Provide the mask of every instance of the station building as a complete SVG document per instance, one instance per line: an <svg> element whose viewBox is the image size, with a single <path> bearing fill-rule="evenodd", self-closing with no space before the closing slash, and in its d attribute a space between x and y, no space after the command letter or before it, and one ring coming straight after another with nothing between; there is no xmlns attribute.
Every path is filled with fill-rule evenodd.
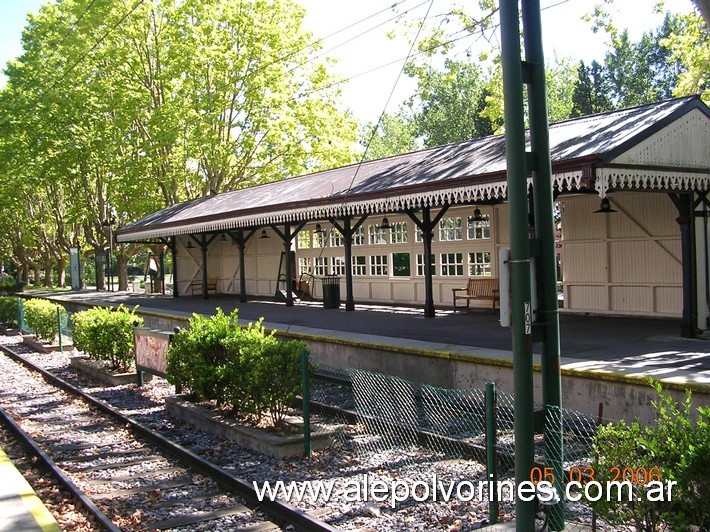
<svg viewBox="0 0 710 532"><path fill-rule="evenodd" d="M174 252L175 295L209 295L213 292L260 298L280 296L290 305L295 295L285 289L290 276L297 296L322 298L322 278L337 276L347 310L354 310L354 302L424 306L425 315L434 316L434 307L451 307L453 288L463 288L470 277L500 277L499 249L509 247L504 136L489 136L219 194L171 206L119 229L118 242L163 242ZM681 318L685 337L710 327L710 230L708 224L710 177L710 110L696 95L564 121L550 126L550 144L558 229L560 312Z"/></svg>

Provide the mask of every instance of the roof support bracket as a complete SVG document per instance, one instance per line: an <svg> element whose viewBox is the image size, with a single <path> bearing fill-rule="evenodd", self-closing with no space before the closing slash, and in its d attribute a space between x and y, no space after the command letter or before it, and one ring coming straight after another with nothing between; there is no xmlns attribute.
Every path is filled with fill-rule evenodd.
<svg viewBox="0 0 710 532"><path fill-rule="evenodd" d="M533 80L533 64L528 61L522 59L521 64L522 82L527 85L532 84Z"/></svg>

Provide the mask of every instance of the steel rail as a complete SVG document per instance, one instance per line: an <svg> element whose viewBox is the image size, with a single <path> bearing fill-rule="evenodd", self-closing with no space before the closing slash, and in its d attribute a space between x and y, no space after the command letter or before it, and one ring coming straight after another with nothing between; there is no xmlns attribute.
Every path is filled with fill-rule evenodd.
<svg viewBox="0 0 710 532"><path fill-rule="evenodd" d="M0 407L0 420L8 430L31 454L39 459L41 466L47 469L54 478L78 500L80 505L106 530L110 532L120 532L120 528L117 527L110 518L99 509L96 505L65 473L44 451L16 422L6 410Z"/></svg>
<svg viewBox="0 0 710 532"><path fill-rule="evenodd" d="M61 378L36 365L3 345L0 345L0 350L9 357L28 368L42 375L47 382L69 393L77 396L107 415L130 427L133 432L166 452L182 463L206 474L225 488L240 495L251 505L259 508L279 525L288 524L293 525L295 529L310 532L335 532L337 529L284 501L265 499L259 501L255 488L246 481L235 476L182 446L170 440L103 401L88 394Z"/></svg>

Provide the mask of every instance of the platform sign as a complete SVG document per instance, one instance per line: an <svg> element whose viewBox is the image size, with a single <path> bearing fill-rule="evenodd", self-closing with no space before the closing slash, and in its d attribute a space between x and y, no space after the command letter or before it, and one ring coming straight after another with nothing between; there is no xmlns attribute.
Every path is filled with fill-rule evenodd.
<svg viewBox="0 0 710 532"><path fill-rule="evenodd" d="M508 248L501 248L499 251L499 259L498 263L499 267L499 299L500 323L502 327L511 327L511 305L510 282L510 269L509 265L510 251Z"/></svg>
<svg viewBox="0 0 710 532"><path fill-rule="evenodd" d="M502 327L511 327L511 322L512 305L511 286L510 259L510 250L502 247L499 251L499 261L498 259L499 271L500 323ZM532 328L532 323L537 322L538 300L536 286L536 262L534 258L529 260L530 266L531 292L531 302L525 302L525 334L531 334Z"/></svg>
<svg viewBox="0 0 710 532"><path fill-rule="evenodd" d="M159 330L140 327L134 328L134 341L136 361L136 367L138 375L138 384L143 385L143 372L162 377L167 377L167 355L168 349L173 333Z"/></svg>
<svg viewBox="0 0 710 532"><path fill-rule="evenodd" d="M70 268L71 286L72 290L81 290L81 264L79 252L79 248L75 247L71 247L69 252L70 262Z"/></svg>

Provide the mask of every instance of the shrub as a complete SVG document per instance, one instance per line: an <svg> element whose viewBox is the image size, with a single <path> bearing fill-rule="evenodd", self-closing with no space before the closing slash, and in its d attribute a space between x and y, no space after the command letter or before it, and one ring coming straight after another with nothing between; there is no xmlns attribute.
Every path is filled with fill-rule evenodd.
<svg viewBox="0 0 710 532"><path fill-rule="evenodd" d="M301 390L301 351L307 347L301 342L281 342L271 333L267 333L262 324L263 319L244 328L238 326L237 310L226 316L219 308L216 315L208 318L193 314L189 327L175 335L168 352L168 381L186 388L196 399L213 401L218 405L226 405L242 416L260 419L267 412L274 426L283 423L287 407Z"/></svg>
<svg viewBox="0 0 710 532"><path fill-rule="evenodd" d="M0 297L0 323L11 325L15 323L17 319L17 306L18 298L5 296L6 297Z"/></svg>
<svg viewBox="0 0 710 532"><path fill-rule="evenodd" d="M277 426L283 423L287 408L301 391L301 351L308 348L303 342L293 341L280 341L272 334L266 334L260 322L252 328L258 340L255 346L249 345L243 348L243 364L249 368L249 395L253 399L258 416L267 412L273 425Z"/></svg>
<svg viewBox="0 0 710 532"><path fill-rule="evenodd" d="M12 277L8 277L8 278L0 280L0 294L15 294L23 290L23 284Z"/></svg>
<svg viewBox="0 0 710 532"><path fill-rule="evenodd" d="M710 407L698 407L695 421L690 391L686 393L685 401L679 404L669 395L663 393L660 383L652 382L660 399L654 403L658 417L653 426L642 426L636 421L630 424L623 421L601 427L595 439L595 452L599 454L593 466L598 480L605 484L614 468L653 471L654 480L678 482L673 488L671 501L655 502L648 501L646 495L647 488L639 482L632 482L635 500L618 502L613 496L610 502L605 501L606 495L591 505L606 522L617 525L633 523L638 531L654 531L663 525L670 525L675 529L698 528L706 531L710 526L710 509L706 503L710 498Z"/></svg>
<svg viewBox="0 0 710 532"><path fill-rule="evenodd" d="M72 315L72 322L74 326L73 339L75 347L95 359L107 361L113 369L127 371L134 359L134 348L133 327L142 325L143 319L134 313L137 307L131 310L122 305L115 309L96 307Z"/></svg>
<svg viewBox="0 0 710 532"><path fill-rule="evenodd" d="M30 299L24 302L24 320L27 327L35 332L36 336L41 339L49 341L53 341L58 333L58 312L66 314L64 308L57 304L45 299Z"/></svg>
<svg viewBox="0 0 710 532"><path fill-rule="evenodd" d="M228 338L237 328L238 314L236 310L226 316L219 307L216 314L210 318L194 314L190 321L189 327L176 334L169 346L167 370L169 381L186 389L198 399L216 401L219 406L225 402L224 393L225 387L223 375L230 362L239 362L233 360L235 353L230 353L227 346Z"/></svg>

